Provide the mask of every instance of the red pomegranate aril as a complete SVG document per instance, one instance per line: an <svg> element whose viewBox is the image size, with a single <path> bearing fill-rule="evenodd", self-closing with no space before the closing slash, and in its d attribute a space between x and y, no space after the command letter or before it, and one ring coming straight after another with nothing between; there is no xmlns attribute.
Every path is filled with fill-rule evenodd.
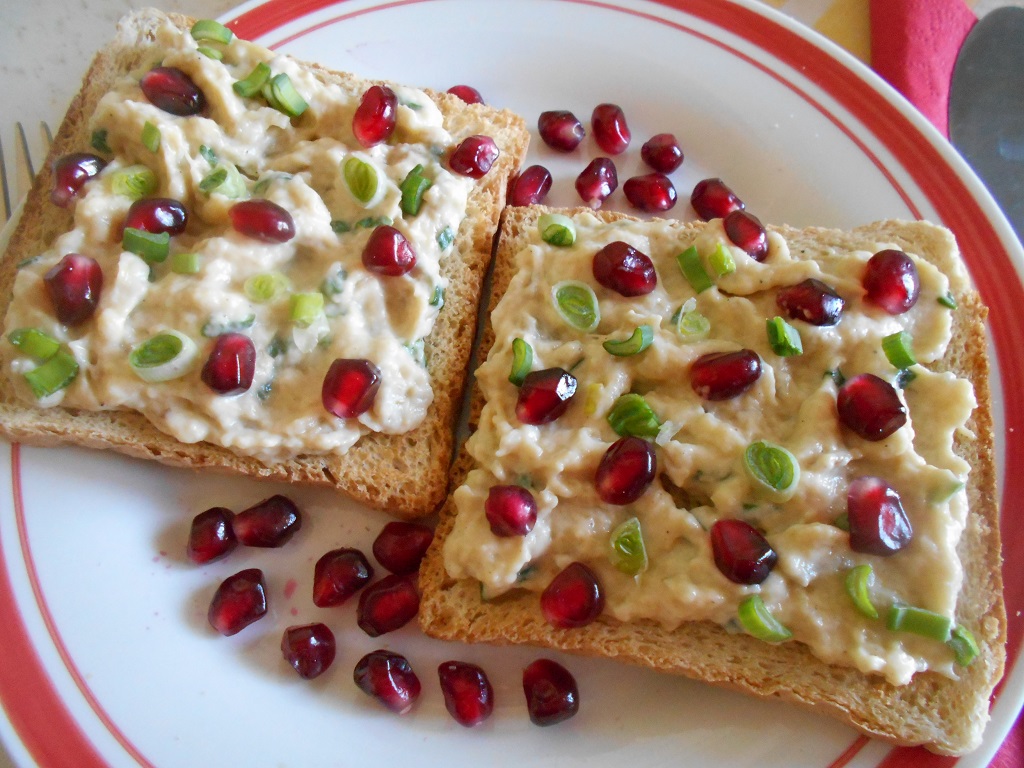
<svg viewBox="0 0 1024 768"><path fill-rule="evenodd" d="M400 575L391 574L365 588L360 595L357 613L357 625L372 638L397 630L409 622L418 612L420 599L414 575Z"/></svg>
<svg viewBox="0 0 1024 768"><path fill-rule="evenodd" d="M690 369L691 386L697 395L703 399L714 401L732 399L747 391L760 377L762 370L760 359L756 352L746 349L737 351L705 354L693 362Z"/></svg>
<svg viewBox="0 0 1024 768"><path fill-rule="evenodd" d="M541 610L547 622L553 626L560 628L577 628L591 623L602 613L605 602L604 596L596 575L583 563L573 562L556 575L542 593L540 599Z"/></svg>
<svg viewBox="0 0 1024 768"><path fill-rule="evenodd" d="M866 300L893 315L901 314L909 310L917 301L920 290L920 281L917 268L913 260L904 252L893 249L887 249L874 254L868 261L862 280Z"/></svg>
<svg viewBox="0 0 1024 768"><path fill-rule="evenodd" d="M578 176L575 182L575 187L582 200L592 208L598 209L602 204L615 190L618 186L617 172L613 161L602 157L592 160Z"/></svg>
<svg viewBox="0 0 1024 768"><path fill-rule="evenodd" d="M760 262L764 261L768 254L768 241L767 232L758 218L744 210L737 210L727 215L723 222L726 233L730 240L749 255L754 260Z"/></svg>
<svg viewBox="0 0 1024 768"><path fill-rule="evenodd" d="M547 195L552 185L552 177L550 171L541 165L534 165L525 169L515 180L512 184L508 199L508 205L525 206L539 204Z"/></svg>
<svg viewBox="0 0 1024 768"><path fill-rule="evenodd" d="M449 157L449 167L454 172L475 179L479 179L485 176L499 156L500 151L491 137L483 135L475 135L464 139Z"/></svg>
<svg viewBox="0 0 1024 768"><path fill-rule="evenodd" d="M597 105L592 114L592 128L595 141L602 150L613 155L621 154L629 145L632 136L623 111L619 105L605 103Z"/></svg>
<svg viewBox="0 0 1024 768"><path fill-rule="evenodd" d="M528 373L519 389L516 407L517 418L524 424L538 425L548 423L557 419L566 411L576 391L578 380L562 368L550 368Z"/></svg>
<svg viewBox="0 0 1024 768"><path fill-rule="evenodd" d="M416 572L433 538L433 531L429 526L417 523L393 521L385 525L374 541L372 547L373 555L384 568L395 574L402 575Z"/></svg>
<svg viewBox="0 0 1024 768"><path fill-rule="evenodd" d="M833 288L820 280L809 278L798 284L780 289L776 296L776 304L790 319L801 320L816 326L834 326L840 321L846 303Z"/></svg>
<svg viewBox="0 0 1024 768"><path fill-rule="evenodd" d="M532 530L537 521L537 505L531 492L522 486L514 485L495 485L490 488L484 506L485 514L491 530L496 536L503 537L524 536Z"/></svg>
<svg viewBox="0 0 1024 768"><path fill-rule="evenodd" d="M398 102L396 94L387 86L376 85L369 88L363 95L353 118L353 132L357 141L364 147L368 148L385 141L391 136L396 127Z"/></svg>
<svg viewBox="0 0 1024 768"><path fill-rule="evenodd" d="M585 136L585 130L581 122L572 112L563 110L541 112L538 121L538 130L541 138L550 148L563 152L569 152L575 149Z"/></svg>
<svg viewBox="0 0 1024 768"><path fill-rule="evenodd" d="M907 420L906 408L894 387L888 382L873 374L861 374L848 379L840 388L837 395L837 410L841 423L863 438L870 441L879 441L888 437L903 426Z"/></svg>
<svg viewBox="0 0 1024 768"><path fill-rule="evenodd" d="M231 636L263 617L267 611L266 589L262 570L251 567L226 578L215 592L208 611L208 622L222 635Z"/></svg>
<svg viewBox="0 0 1024 768"><path fill-rule="evenodd" d="M571 673L561 665L551 659L537 659L523 670L523 687L531 722L539 726L550 726L571 718L577 713L579 705L579 696L577 683Z"/></svg>
<svg viewBox="0 0 1024 768"><path fill-rule="evenodd" d="M53 186L50 193L51 202L60 207L68 207L74 199L78 196L86 182L96 176L106 166L106 162L101 158L95 155L87 153L71 153L57 158L53 165Z"/></svg>
<svg viewBox="0 0 1024 768"><path fill-rule="evenodd" d="M324 623L314 623L306 625L286 627L282 637L281 648L283 657L303 679L312 679L320 675L330 667L336 657L336 642L333 632Z"/></svg>
<svg viewBox="0 0 1024 768"><path fill-rule="evenodd" d="M411 271L416 265L416 254L406 237L397 229L389 225L382 225L374 228L362 252L362 263L367 270L377 275L396 277L404 275Z"/></svg>
<svg viewBox="0 0 1024 768"><path fill-rule="evenodd" d="M185 230L188 220L188 212L180 201L168 198L147 198L134 202L130 207L123 224L123 228L133 228L156 234L167 233L173 236L181 234Z"/></svg>
<svg viewBox="0 0 1024 768"><path fill-rule="evenodd" d="M58 319L61 323L71 326L80 324L92 317L101 297L103 282L102 270L98 262L90 257L75 253L68 253L44 275L44 284Z"/></svg>
<svg viewBox="0 0 1024 768"><path fill-rule="evenodd" d="M653 481L656 474L656 456L653 446L647 441L637 436L627 436L619 439L608 448L602 457L595 474L595 484L599 497L608 504L623 505L632 503L641 497Z"/></svg>
<svg viewBox="0 0 1024 768"><path fill-rule="evenodd" d="M459 661L448 661L439 665L438 672L440 685L447 710L458 723L466 727L472 727L485 721L492 713L494 705L493 689L484 670L476 665Z"/></svg>
<svg viewBox="0 0 1024 768"><path fill-rule="evenodd" d="M877 477L865 476L852 480L848 492L848 517L851 549L857 552L881 556L891 555L907 546L913 537L912 528L903 508L899 494L888 483Z"/></svg>
<svg viewBox="0 0 1024 768"><path fill-rule="evenodd" d="M362 691L375 698L390 711L402 715L410 711L421 693L421 683L406 658L398 654L384 650L377 650L365 655L356 665L353 676L356 684Z"/></svg>
<svg viewBox="0 0 1024 768"><path fill-rule="evenodd" d="M751 585L763 582L771 572L777 561L777 555L762 534L747 522L736 519L720 519L713 524L710 531L710 539L715 563L721 573L734 583Z"/></svg>
<svg viewBox="0 0 1024 768"><path fill-rule="evenodd" d="M674 186L669 178L660 172L656 172L630 178L623 184L623 191L630 204L639 210L647 212L661 212L669 210L676 204L677 194Z"/></svg>
<svg viewBox="0 0 1024 768"><path fill-rule="evenodd" d="M641 146L641 158L653 169L664 174L668 174L674 171L682 164L684 157L681 147L673 134L669 133L662 133L654 136Z"/></svg>
<svg viewBox="0 0 1024 768"><path fill-rule="evenodd" d="M459 84L449 88L447 92L456 96L467 104L484 104L485 102L479 91L474 87L464 84Z"/></svg>
<svg viewBox="0 0 1024 768"><path fill-rule="evenodd" d="M339 418L355 418L371 408L381 383L381 370L369 360L340 358L333 361L324 379L322 387L322 402L326 410Z"/></svg>
<svg viewBox="0 0 1024 768"><path fill-rule="evenodd" d="M237 541L232 528L233 512L229 509L221 507L213 507L195 516L191 524L186 550L187 557L194 563L203 564L223 558L237 546Z"/></svg>
<svg viewBox="0 0 1024 768"><path fill-rule="evenodd" d="M255 347L251 339L242 333L229 332L216 337L213 348L202 370L201 380L220 395L231 395L245 392L251 387L255 371L256 354Z"/></svg>
<svg viewBox="0 0 1024 768"><path fill-rule="evenodd" d="M248 237L267 243L285 243L295 236L295 227L293 218L287 210L271 201L262 199L244 201L234 204L229 210L229 217L235 230Z"/></svg>
<svg viewBox="0 0 1024 768"><path fill-rule="evenodd" d="M373 578L374 570L360 550L352 548L340 548L328 552L319 558L314 568L313 597L314 604L319 607L328 607L340 605L365 586Z"/></svg>
<svg viewBox="0 0 1024 768"><path fill-rule="evenodd" d="M232 526L235 536L240 543L247 546L265 548L273 548L284 546L301 527L302 519L300 511L293 501L285 496L279 494L270 497L236 514L233 521Z"/></svg>
<svg viewBox="0 0 1024 768"><path fill-rule="evenodd" d="M698 182L691 195L691 204L700 218L706 221L716 218L724 218L729 214L735 211L744 209L745 205L733 191L719 178L709 178Z"/></svg>
<svg viewBox="0 0 1024 768"><path fill-rule="evenodd" d="M160 66L149 71L140 79L140 86L147 99L156 107L171 114L179 116L189 116L201 113L206 107L205 95L186 73L177 68Z"/></svg>
<svg viewBox="0 0 1024 768"><path fill-rule="evenodd" d="M592 273L599 284L626 297L631 297L649 294L657 286L657 274L652 261L648 255L621 241L613 241L599 250L593 258Z"/></svg>

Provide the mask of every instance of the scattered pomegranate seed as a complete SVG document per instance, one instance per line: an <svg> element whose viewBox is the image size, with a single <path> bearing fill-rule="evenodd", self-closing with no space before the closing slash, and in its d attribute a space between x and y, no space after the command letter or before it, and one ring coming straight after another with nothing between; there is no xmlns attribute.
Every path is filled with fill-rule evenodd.
<svg viewBox="0 0 1024 768"><path fill-rule="evenodd" d="M95 259L76 253L68 253L44 275L44 283L57 317L61 323L71 326L80 324L92 317L101 297L103 282L102 269Z"/></svg>
<svg viewBox="0 0 1024 768"><path fill-rule="evenodd" d="M482 96L478 90L470 85L460 84L450 87L447 92L456 96L468 104L484 104L485 102Z"/></svg>
<svg viewBox="0 0 1024 768"><path fill-rule="evenodd" d="M600 249L593 258L592 269L595 278L601 285L626 297L645 295L653 291L657 284L657 275L652 261L649 256L623 241L614 241Z"/></svg>
<svg viewBox="0 0 1024 768"><path fill-rule="evenodd" d="M577 684L571 673L561 665L551 659L538 659L525 668L523 674L523 687L531 722L539 726L550 726L570 718L577 713L579 705L579 696Z"/></svg>
<svg viewBox="0 0 1024 768"><path fill-rule="evenodd" d="M684 158L682 150L674 135L670 133L661 133L654 136L641 146L641 159L656 171L666 174L673 172L682 164Z"/></svg>
<svg viewBox="0 0 1024 768"><path fill-rule="evenodd" d="M268 243L283 243L293 238L295 234L294 220L287 210L273 202L265 199L254 199L236 203L228 211L234 229L245 236Z"/></svg>
<svg viewBox="0 0 1024 768"><path fill-rule="evenodd" d="M238 541L244 545L263 548L274 548L282 546L301 528L302 519L300 511L291 499L282 495L274 495L236 514L232 524L233 531Z"/></svg>
<svg viewBox="0 0 1024 768"><path fill-rule="evenodd" d="M710 536L713 556L716 565L723 575L731 581L739 584L759 584L767 578L777 561L777 555L762 534L745 521L730 518L717 520L711 527Z"/></svg>
<svg viewBox="0 0 1024 768"><path fill-rule="evenodd" d="M904 425L907 419L906 409L894 387L888 382L872 374L860 374L849 379L840 387L837 397L837 407L839 418L842 423L864 439L871 441L879 441L885 439Z"/></svg>
<svg viewBox="0 0 1024 768"><path fill-rule="evenodd" d="M390 574L366 588L360 595L357 614L357 622L360 628L370 636L375 637L398 629L408 623L418 612L420 600L414 576Z"/></svg>
<svg viewBox="0 0 1024 768"><path fill-rule="evenodd" d="M164 111L179 116L189 116L198 114L206 108L205 95L186 73L177 68L160 66L149 71L142 77L139 84L146 98L155 106Z"/></svg>
<svg viewBox="0 0 1024 768"><path fill-rule="evenodd" d="M547 111L540 114L538 121L538 130L543 141L553 149L563 152L569 152L575 149L585 136L585 130L581 122L572 112L562 110L560 111Z"/></svg>
<svg viewBox="0 0 1024 768"><path fill-rule="evenodd" d="M416 572L433 538L433 529L423 524L399 521L392 521L385 525L376 538L372 546L373 555L382 566L394 574L402 575Z"/></svg>
<svg viewBox="0 0 1024 768"><path fill-rule="evenodd" d="M597 105L592 114L592 128L595 141L602 150L612 155L622 154L629 145L631 136L623 110L618 105L606 103Z"/></svg>
<svg viewBox="0 0 1024 768"><path fill-rule="evenodd" d="M540 599L540 607L547 622L558 628L575 628L584 626L594 621L603 611L605 600L599 583L595 574L583 563L573 562L556 575L542 593Z"/></svg>
<svg viewBox="0 0 1024 768"><path fill-rule="evenodd" d="M322 387L322 403L328 412L342 419L353 418L371 409L381 382L381 370L369 360L340 358L333 361L324 379Z"/></svg>
<svg viewBox="0 0 1024 768"><path fill-rule="evenodd" d="M220 633L225 636L231 636L263 617L267 611L267 603L263 572L255 567L241 571L225 579L215 592L208 613L209 623Z"/></svg>
<svg viewBox="0 0 1024 768"><path fill-rule="evenodd" d="M729 214L735 211L744 209L745 205L727 185L719 178L710 178L698 182L691 195L691 204L700 217L706 221L716 218L724 218Z"/></svg>
<svg viewBox="0 0 1024 768"><path fill-rule="evenodd" d="M633 207L646 212L661 212L669 210L676 204L677 194L674 186L669 178L659 171L648 174L632 177L623 184L623 191L627 199Z"/></svg>
<svg viewBox="0 0 1024 768"><path fill-rule="evenodd" d="M438 670L440 685L447 710L458 723L467 727L475 726L487 719L492 713L494 705L494 696L492 687L483 669L470 663L458 661L447 661L438 666Z"/></svg>
<svg viewBox="0 0 1024 768"><path fill-rule="evenodd" d="M402 715L410 711L421 693L421 683L406 658L398 654L384 650L377 650L365 655L356 665L353 676L356 684L362 691L375 698L390 711Z"/></svg>
<svg viewBox="0 0 1024 768"><path fill-rule="evenodd" d="M364 93L353 117L353 130L356 140L364 147L368 148L385 141L391 136L396 127L398 102L396 94L387 86L374 85Z"/></svg>
<svg viewBox="0 0 1024 768"><path fill-rule="evenodd" d="M51 202L60 207L68 207L81 191L85 183L97 175L106 166L106 162L101 158L95 155L87 153L71 153L60 157L55 160L53 166L54 185L50 193Z"/></svg>
<svg viewBox="0 0 1024 768"><path fill-rule="evenodd" d="M575 187L582 200L592 208L596 209L600 208L602 204L615 190L618 186L617 172L613 161L602 157L592 160L578 176L575 182Z"/></svg>
<svg viewBox="0 0 1024 768"><path fill-rule="evenodd" d="M656 456L653 447L648 441L636 436L627 436L619 439L609 447L603 456L596 471L595 483L599 497L608 504L623 505L633 503L647 490L656 475Z"/></svg>
<svg viewBox="0 0 1024 768"><path fill-rule="evenodd" d="M534 498L528 489L518 485L495 485L490 488L484 505L485 513L491 530L496 536L503 537L524 536L532 530L537 520L537 506Z"/></svg>
<svg viewBox="0 0 1024 768"><path fill-rule="evenodd" d="M388 225L382 225L374 228L362 252L362 263L367 270L378 275L393 277L404 275L411 271L416 266L416 254L406 237L397 229Z"/></svg>
<svg viewBox="0 0 1024 768"><path fill-rule="evenodd" d="M820 280L809 278L798 284L780 289L776 296L777 306L791 319L802 320L816 326L835 326L840 320L846 303L833 288Z"/></svg>
<svg viewBox="0 0 1024 768"><path fill-rule="evenodd" d="M157 234L166 232L173 236L181 234L185 230L188 219L188 213L184 206L179 201L168 198L149 198L135 201L130 207L122 227L138 229Z"/></svg>
<svg viewBox="0 0 1024 768"><path fill-rule="evenodd" d="M523 206L539 204L546 196L552 186L552 175L543 165L532 165L524 170L515 180L512 184L507 204L517 206Z"/></svg>
<svg viewBox="0 0 1024 768"><path fill-rule="evenodd" d="M902 549L910 543L913 534L911 525L905 513L898 493L883 480L877 477L865 476L852 480L848 493L848 517L851 549L858 552L881 556L888 556Z"/></svg>
<svg viewBox="0 0 1024 768"><path fill-rule="evenodd" d="M700 398L713 401L731 399L747 391L759 378L762 371L760 357L751 350L746 349L733 352L707 353L693 362L690 369L691 386Z"/></svg>
<svg viewBox="0 0 1024 768"><path fill-rule="evenodd" d="M314 623L306 625L286 627L282 637L281 648L283 657L303 679L313 679L328 669L334 661L336 653L336 641L333 633L324 623Z"/></svg>
<svg viewBox="0 0 1024 768"><path fill-rule="evenodd" d="M202 370L201 380L220 395L232 395L247 391L251 386L255 371L256 352L253 342L245 334L231 332L216 336L213 348Z"/></svg>
<svg viewBox="0 0 1024 768"><path fill-rule="evenodd" d="M224 557L236 547L237 540L232 529L233 512L229 509L221 507L213 507L195 516L191 525L186 551L188 557L193 563L202 564L214 561Z"/></svg>
<svg viewBox="0 0 1024 768"><path fill-rule="evenodd" d="M767 232L758 218L744 210L737 210L727 214L723 222L726 233L730 240L756 261L760 262L764 261L768 254L768 243Z"/></svg>
<svg viewBox="0 0 1024 768"><path fill-rule="evenodd" d="M482 178L490 169L501 153L492 138L482 135L475 135L467 138L460 143L452 153L449 159L449 167L454 172L471 178L478 179Z"/></svg>
<svg viewBox="0 0 1024 768"><path fill-rule="evenodd" d="M524 424L538 425L554 421L565 412L576 391L578 380L562 368L550 368L528 373L519 390L516 408L517 418Z"/></svg>
<svg viewBox="0 0 1024 768"><path fill-rule="evenodd" d="M862 284L866 293L865 299L893 315L901 314L913 307L919 296L920 282L916 265L906 253L892 248L875 253L868 261L862 280Z"/></svg>
<svg viewBox="0 0 1024 768"><path fill-rule="evenodd" d="M328 552L319 558L314 568L313 601L317 607L328 607L341 605L362 588L372 579L374 571L362 552L353 548L340 548Z"/></svg>

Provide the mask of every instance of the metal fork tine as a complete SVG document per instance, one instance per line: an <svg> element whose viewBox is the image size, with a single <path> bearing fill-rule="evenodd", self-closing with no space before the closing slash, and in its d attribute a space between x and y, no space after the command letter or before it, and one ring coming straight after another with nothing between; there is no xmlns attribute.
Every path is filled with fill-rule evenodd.
<svg viewBox="0 0 1024 768"><path fill-rule="evenodd" d="M32 162L31 155L27 138L23 125L18 121L16 125L29 175L30 180L35 178L35 170Z"/></svg>
<svg viewBox="0 0 1024 768"><path fill-rule="evenodd" d="M5 222L9 220L12 214L10 192L6 164L2 144L0 140L0 187L2 187L2 194L4 205L4 210Z"/></svg>

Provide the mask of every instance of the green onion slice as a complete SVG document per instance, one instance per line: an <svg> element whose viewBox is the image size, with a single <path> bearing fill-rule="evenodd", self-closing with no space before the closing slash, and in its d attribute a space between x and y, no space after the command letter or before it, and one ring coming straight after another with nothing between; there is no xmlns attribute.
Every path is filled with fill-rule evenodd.
<svg viewBox="0 0 1024 768"><path fill-rule="evenodd" d="M836 368L837 369L830 369L825 371L824 376L827 376L831 378L837 388L842 387L846 380L845 376L840 369Z"/></svg>
<svg viewBox="0 0 1024 768"><path fill-rule="evenodd" d="M49 335L35 328L19 328L8 334L8 339L13 346L17 348L20 352L41 362L48 360L60 349L60 343Z"/></svg>
<svg viewBox="0 0 1024 768"><path fill-rule="evenodd" d="M671 321L681 339L685 343L692 343L705 339L710 333L710 322L707 317L696 311L696 298L691 297L674 314Z"/></svg>
<svg viewBox="0 0 1024 768"><path fill-rule="evenodd" d="M531 371L533 360L533 350L531 345L521 338L516 337L512 342L513 360L508 380L517 387L521 386L527 374Z"/></svg>
<svg viewBox="0 0 1024 768"><path fill-rule="evenodd" d="M714 284L703 265L696 246L692 246L676 256L677 262L684 276L696 292L700 293L707 289L711 288Z"/></svg>
<svg viewBox="0 0 1024 768"><path fill-rule="evenodd" d="M272 77L269 84L272 96L271 105L290 117L298 117L308 108L308 104L296 89L289 76L283 72Z"/></svg>
<svg viewBox="0 0 1024 768"><path fill-rule="evenodd" d="M70 352L60 349L38 367L24 373L25 378L36 398L41 399L51 395L69 386L78 374L79 368L77 361Z"/></svg>
<svg viewBox="0 0 1024 768"><path fill-rule="evenodd" d="M347 187L353 198L365 208L373 207L384 197L385 187L381 182L380 175L377 169L367 157L360 154L353 154L346 158L342 167L343 177Z"/></svg>
<svg viewBox="0 0 1024 768"><path fill-rule="evenodd" d="M199 46L197 50L201 54L213 60L219 61L223 60L224 55L221 50L207 46Z"/></svg>
<svg viewBox="0 0 1024 768"><path fill-rule="evenodd" d="M905 388L907 386L917 378L917 373L912 369L906 368L898 370L894 382L895 386L901 389Z"/></svg>
<svg viewBox="0 0 1024 768"><path fill-rule="evenodd" d="M769 343L775 353L781 357L799 355L803 353L802 343L799 331L788 323L779 315L766 321L766 329Z"/></svg>
<svg viewBox="0 0 1024 768"><path fill-rule="evenodd" d="M126 227L123 232L122 241L123 249L140 256L149 264L164 262L169 254L169 246L170 236L168 232L156 233L151 233L141 229Z"/></svg>
<svg viewBox="0 0 1024 768"><path fill-rule="evenodd" d="M549 244L561 247L573 246L576 239L576 229L572 219L562 214L545 213L538 218L538 229L542 240Z"/></svg>
<svg viewBox="0 0 1024 768"><path fill-rule="evenodd" d="M874 573L871 565L863 564L851 568L847 573L845 584L846 591L858 611L869 618L878 619L878 611L872 603L870 597L870 587L874 581Z"/></svg>
<svg viewBox="0 0 1024 768"><path fill-rule="evenodd" d="M164 382L183 376L190 368L198 353L198 347L192 339L175 330L167 330L133 347L129 355L129 362L134 372L143 380L152 383Z"/></svg>
<svg viewBox="0 0 1024 768"><path fill-rule="evenodd" d="M148 196L155 192L157 188L157 179L155 173L145 165L132 165L119 170L113 174L111 179L112 191L116 194L122 195L135 200Z"/></svg>
<svg viewBox="0 0 1024 768"><path fill-rule="evenodd" d="M349 222L342 220L332 220L330 224L332 231L338 234L346 233L352 231L352 226Z"/></svg>
<svg viewBox="0 0 1024 768"><path fill-rule="evenodd" d="M736 269L736 264L731 252L725 244L720 241L716 244L716 249L708 258L709 264L719 277L733 273Z"/></svg>
<svg viewBox="0 0 1024 768"><path fill-rule="evenodd" d="M439 232L436 239L439 247L441 251L444 251L451 246L456 236L450 227L446 227Z"/></svg>
<svg viewBox="0 0 1024 768"><path fill-rule="evenodd" d="M201 265L201 259L198 253L176 253L171 256L171 271L178 274L195 274L199 272Z"/></svg>
<svg viewBox="0 0 1024 768"><path fill-rule="evenodd" d="M738 608L738 618L740 623L747 632L756 638L766 642L774 643L789 640L793 633L774 617L767 608L759 594L755 594L743 599Z"/></svg>
<svg viewBox="0 0 1024 768"><path fill-rule="evenodd" d="M636 355L644 351L653 343L654 333L652 326L644 324L636 328L628 339L620 340L606 340L602 345L606 351L613 355L621 357Z"/></svg>
<svg viewBox="0 0 1024 768"><path fill-rule="evenodd" d="M161 144L161 133L159 127L147 120L144 124L141 135L141 140L144 147L151 152L157 152Z"/></svg>
<svg viewBox="0 0 1024 768"><path fill-rule="evenodd" d="M339 263L335 263L329 267L326 275L320 286L321 293L328 297L333 297L343 292L347 274Z"/></svg>
<svg viewBox="0 0 1024 768"><path fill-rule="evenodd" d="M215 192L231 199L236 199L245 196L247 190L244 178L233 163L218 163L210 173L199 182L199 189L208 196Z"/></svg>
<svg viewBox="0 0 1024 768"><path fill-rule="evenodd" d="M939 297L937 300L939 304L949 309L953 310L957 309L957 303L955 298L952 293L947 291L947 293Z"/></svg>
<svg viewBox="0 0 1024 768"><path fill-rule="evenodd" d="M800 467L795 456L789 451L781 446L765 441L757 441L748 446L744 455L744 465L755 486L772 501L782 502L791 498L794 494L800 479Z"/></svg>
<svg viewBox="0 0 1024 768"><path fill-rule="evenodd" d="M847 512L843 512L834 519L832 523L834 526L844 531L849 532L850 528L849 523L849 517Z"/></svg>
<svg viewBox="0 0 1024 768"><path fill-rule="evenodd" d="M203 327L201 332L204 337L209 338L215 338L220 335L227 333L239 332L247 329L252 326L255 321L255 314L252 314L241 320L231 320L222 314L218 314L211 317Z"/></svg>
<svg viewBox="0 0 1024 768"><path fill-rule="evenodd" d="M612 429L620 436L636 436L646 438L654 438L660 433L661 421L642 395L634 393L628 393L619 397L612 406L607 416L607 420Z"/></svg>
<svg viewBox="0 0 1024 768"><path fill-rule="evenodd" d="M648 566L648 557L639 520L635 517L631 517L618 526L612 531L610 539L610 556L612 564L620 571L632 576L636 576L646 570Z"/></svg>
<svg viewBox="0 0 1024 768"><path fill-rule="evenodd" d="M429 304L430 306L438 308L440 310L444 305L444 287L440 285L435 285Z"/></svg>
<svg viewBox="0 0 1024 768"><path fill-rule="evenodd" d="M419 163L409 172L399 187L401 194L400 208L407 216L414 216L418 214L421 206L424 193L432 186L433 182L423 175L423 166Z"/></svg>
<svg viewBox="0 0 1024 768"><path fill-rule="evenodd" d="M232 41L234 37L234 33L228 28L222 24L214 20L208 19L202 19L195 22L191 29L191 36L197 41L207 40L226 44Z"/></svg>
<svg viewBox="0 0 1024 768"><path fill-rule="evenodd" d="M112 151L107 142L108 131L105 129L98 129L93 131L91 137L91 146L98 151L107 154L112 154Z"/></svg>
<svg viewBox="0 0 1024 768"><path fill-rule="evenodd" d="M980 649L972 633L967 629L961 625L957 625L952 630L949 638L946 642L953 651L956 663L960 666L969 666L980 653Z"/></svg>
<svg viewBox="0 0 1024 768"><path fill-rule="evenodd" d="M596 329L600 320L600 310L597 298L592 288L585 283L579 281L567 280L555 284L552 288L552 299L557 312L567 323L578 330L585 332L590 332Z"/></svg>
<svg viewBox="0 0 1024 768"><path fill-rule="evenodd" d="M882 339L882 347L888 361L897 369L906 369L916 364L917 362L912 350L913 342L911 335L906 331L900 331L887 336Z"/></svg>
<svg viewBox="0 0 1024 768"><path fill-rule="evenodd" d="M267 303L284 292L290 290L290 282L286 276L279 272L269 272L251 276L245 282L243 288L246 295L250 300L259 303Z"/></svg>
<svg viewBox="0 0 1024 768"><path fill-rule="evenodd" d="M389 226L393 224L393 219L389 216L384 215L380 216L374 216L366 217L357 221L355 224L356 227L371 229L385 225Z"/></svg>
<svg viewBox="0 0 1024 768"><path fill-rule="evenodd" d="M290 314L291 320L301 327L308 327L323 314L324 306L324 295L318 291L317 292L299 293L292 294L290 300Z"/></svg>
<svg viewBox="0 0 1024 768"><path fill-rule="evenodd" d="M950 637L954 622L946 616L924 609L911 606L895 605L890 608L887 618L886 625L889 630L911 633L942 642L947 642Z"/></svg>
<svg viewBox="0 0 1024 768"><path fill-rule="evenodd" d="M955 494L959 492L965 487L965 483L955 479L944 481L939 485L933 488L928 495L928 502L934 504L940 504L948 502Z"/></svg>
<svg viewBox="0 0 1024 768"><path fill-rule="evenodd" d="M244 79L235 82L232 87L236 94L242 97L250 98L255 96L259 93L270 78L271 72L270 66L263 62L259 62L256 66Z"/></svg>
<svg viewBox="0 0 1024 768"><path fill-rule="evenodd" d="M199 154L209 163L211 167L216 166L218 159L216 153L207 145L204 144L199 146Z"/></svg>

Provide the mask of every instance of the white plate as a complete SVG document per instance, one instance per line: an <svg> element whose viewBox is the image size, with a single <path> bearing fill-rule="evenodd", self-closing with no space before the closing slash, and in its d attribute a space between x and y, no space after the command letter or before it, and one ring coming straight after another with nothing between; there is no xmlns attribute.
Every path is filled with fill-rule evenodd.
<svg viewBox="0 0 1024 768"><path fill-rule="evenodd" d="M0 729L18 764L57 767L242 765L247 766L496 765L681 766L947 766L951 763L919 750L891 750L833 722L785 705L758 701L688 681L604 662L559 656L581 683L581 712L572 721L544 730L528 724L520 686L521 669L537 651L449 645L426 639L412 626L373 641L355 627L354 606L317 610L310 599L312 564L326 550L345 545L367 550L385 519L326 493L198 474L89 450L4 447L0 451L0 537L0 700L7 715ZM685 200L697 179L723 176L764 221L848 227L885 217L920 217L944 222L954 230L991 312L991 336L999 370L994 378L1003 499L1006 558L1012 562L1023 553L1024 451L1002 438L1024 424L1020 398L1003 399L1000 393L1024 390L1021 252L999 211L956 153L905 103L844 52L761 5L704 0L598 2L589 0L338 0L274 0L243 6L230 16L242 36L329 66L440 89L464 82L477 86L491 103L515 109L532 122L543 109L571 109L585 120L596 103L613 100L625 107L634 143L618 162L621 181L640 170L639 147L651 134L670 130L678 136L688 159L672 176L683 198L672 214L694 217ZM214 504L237 508L287 489L305 509L304 529L283 550L237 551L220 563L195 568L182 555L191 516ZM387 714L354 688L350 673L359 656L380 646L407 654L425 685L419 705L404 719ZM220 638L205 624L206 605L221 578L250 565L266 571L271 609L269 616L233 638ZM495 716L472 732L460 727L445 713L434 668L449 657L484 665L496 688ZM313 682L302 681L283 663L278 647L284 626L325 620L337 634L339 653L332 670ZM1024 672L1014 664L996 702L984 746L959 765L986 766L1021 706ZM551 203L573 204L572 179L595 152L589 141L567 158L557 157L536 139L529 161L545 163L557 174ZM1011 664L1020 654L1024 577L1006 572ZM621 190L610 201L623 208Z"/></svg>

